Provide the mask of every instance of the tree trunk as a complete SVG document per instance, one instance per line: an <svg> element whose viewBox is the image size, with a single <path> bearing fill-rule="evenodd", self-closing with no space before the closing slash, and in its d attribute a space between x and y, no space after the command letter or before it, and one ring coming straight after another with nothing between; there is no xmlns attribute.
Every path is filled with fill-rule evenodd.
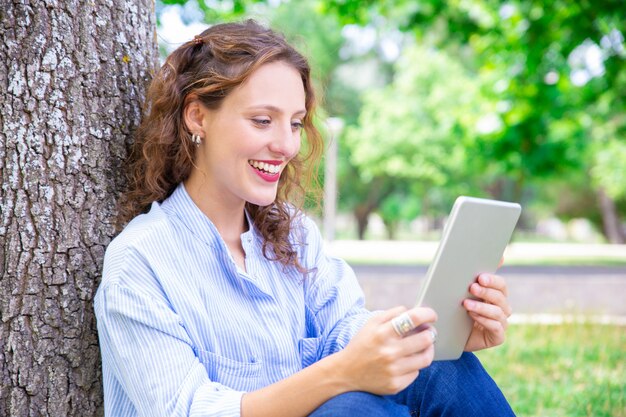
<svg viewBox="0 0 626 417"><path fill-rule="evenodd" d="M394 240L396 239L399 222L397 221L387 220L383 220L387 234L387 239L390 240Z"/></svg>
<svg viewBox="0 0 626 417"><path fill-rule="evenodd" d="M369 218L371 211L367 205L357 205L354 209L354 214L357 221L357 235L359 240L364 240L365 236L365 233L367 229Z"/></svg>
<svg viewBox="0 0 626 417"><path fill-rule="evenodd" d="M376 178L372 183L368 190L367 196L362 203L356 205L353 210L353 213L357 222L357 231L359 240L364 240L369 220L369 216L394 189L393 183L385 178Z"/></svg>
<svg viewBox="0 0 626 417"><path fill-rule="evenodd" d="M626 237L615 206L615 202L607 195L603 188L599 188L597 192L600 209L602 217L604 235L610 243L617 244L624 244L626 241Z"/></svg>
<svg viewBox="0 0 626 417"><path fill-rule="evenodd" d="M67 0L0 0L0 175L2 179L0 214L0 416L91 416L103 414L100 360L92 300L99 281L104 250L114 234L115 204L123 182L122 167L133 130L140 120L140 106L148 79L157 61L154 0Z"/></svg>

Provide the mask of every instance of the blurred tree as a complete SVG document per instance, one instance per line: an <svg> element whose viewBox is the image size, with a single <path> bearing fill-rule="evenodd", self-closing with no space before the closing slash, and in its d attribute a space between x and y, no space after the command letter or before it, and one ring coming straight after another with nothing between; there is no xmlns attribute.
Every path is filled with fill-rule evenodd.
<svg viewBox="0 0 626 417"><path fill-rule="evenodd" d="M341 32L341 26L335 16L322 16L315 7L315 2L311 0L303 0L296 2L285 2L273 10L270 17L271 26L283 33L292 44L309 59L313 75L323 92L332 81L333 72L340 63L339 52L343 43ZM335 114L331 109L328 113Z"/></svg>
<svg viewBox="0 0 626 417"><path fill-rule="evenodd" d="M391 84L384 88L371 91L365 94L363 107L357 125L349 128L346 134L346 141L354 166L358 167L362 183L378 187L386 183L385 191L372 196L377 198L369 204L370 213L377 210L389 228L388 233L392 235L399 220L410 220L419 214L419 207L426 206L432 211L438 209L444 214L454 197L462 191L476 190L472 168L474 135L470 133L481 113L480 104L485 102L480 96L480 87L476 79L456 61L442 51L416 46L407 48L396 64L396 76ZM401 201L407 209L398 207Z"/></svg>
<svg viewBox="0 0 626 417"><path fill-rule="evenodd" d="M237 20L243 17L252 10L256 6L266 6L269 2L265 0L176 0L157 0L157 11L159 3L163 5L185 5L191 1L195 1L204 14L204 21L207 23L213 23Z"/></svg>
<svg viewBox="0 0 626 417"><path fill-rule="evenodd" d="M542 1L513 1L473 0L460 2L392 0L384 2L373 1L331 0L324 3L325 11L337 14L343 22L365 24L382 16L393 21L404 30L413 32L420 41L453 52L468 65L475 68L485 80L493 80L490 91L485 91L497 105L496 111L481 120L482 134L477 144L485 160L491 161L485 170L513 179L515 186L514 198L521 201L527 183L566 176L580 170L586 171L596 187L605 233L610 241L623 242L624 234L615 199L623 199L623 193L613 190L621 186L607 182L624 176L625 164L616 163L619 152L608 151L622 148L625 141L623 113L625 109L624 96L626 75L623 30L626 25L623 0L568 2L564 0ZM600 134L598 130L612 132L610 137Z"/></svg>
<svg viewBox="0 0 626 417"><path fill-rule="evenodd" d="M402 192L395 192L383 201L379 207L378 212L384 222L387 232L387 239L394 240L397 236L399 225L401 221L410 221L416 218L421 212L421 207L420 200L416 198L411 188Z"/></svg>

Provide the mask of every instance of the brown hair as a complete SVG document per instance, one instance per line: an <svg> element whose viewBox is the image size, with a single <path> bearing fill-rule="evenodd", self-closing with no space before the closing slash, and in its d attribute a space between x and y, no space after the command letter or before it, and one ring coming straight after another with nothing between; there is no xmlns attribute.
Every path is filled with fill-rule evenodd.
<svg viewBox="0 0 626 417"><path fill-rule="evenodd" d="M303 120L306 142L299 154L291 160L281 175L276 199L272 205L262 207L246 202L246 208L263 238L263 252L266 259L276 260L287 266L293 266L304 272L289 237L291 226L301 209L311 185L317 185L317 165L323 151L323 141L313 122L316 101L307 60L285 41L284 37L252 20L239 23L227 23L213 26L172 52L155 76L148 90L147 97L148 111L137 131L130 167L129 190L121 199L120 226L135 216L148 210L153 201L162 201L172 193L179 183L187 179L192 171L195 148L183 119L183 112L187 97L192 94L210 109L218 109L226 96L241 84L259 67L270 62L282 61L290 65L300 73L304 85L306 115Z"/></svg>

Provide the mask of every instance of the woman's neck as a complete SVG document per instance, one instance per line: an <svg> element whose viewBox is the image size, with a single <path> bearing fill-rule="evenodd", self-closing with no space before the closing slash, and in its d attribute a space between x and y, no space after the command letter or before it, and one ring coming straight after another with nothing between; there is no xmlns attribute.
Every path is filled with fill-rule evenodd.
<svg viewBox="0 0 626 417"><path fill-rule="evenodd" d="M241 234L246 231L248 227L245 215L245 202L243 200L229 204L223 198L216 198L208 193L202 191L202 187L197 186L193 182L185 181L184 185L189 195L198 208L208 217L215 226L222 238L229 246L239 242Z"/></svg>

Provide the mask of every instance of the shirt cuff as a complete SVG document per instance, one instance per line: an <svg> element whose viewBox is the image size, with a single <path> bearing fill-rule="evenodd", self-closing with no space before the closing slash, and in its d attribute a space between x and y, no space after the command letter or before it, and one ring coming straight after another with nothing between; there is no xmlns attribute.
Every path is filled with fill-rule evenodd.
<svg viewBox="0 0 626 417"><path fill-rule="evenodd" d="M211 417L215 416L224 417L240 417L241 413L241 402L244 392L240 391L225 390L223 391L211 389L200 389L195 399L194 399L190 416L199 417Z"/></svg>

